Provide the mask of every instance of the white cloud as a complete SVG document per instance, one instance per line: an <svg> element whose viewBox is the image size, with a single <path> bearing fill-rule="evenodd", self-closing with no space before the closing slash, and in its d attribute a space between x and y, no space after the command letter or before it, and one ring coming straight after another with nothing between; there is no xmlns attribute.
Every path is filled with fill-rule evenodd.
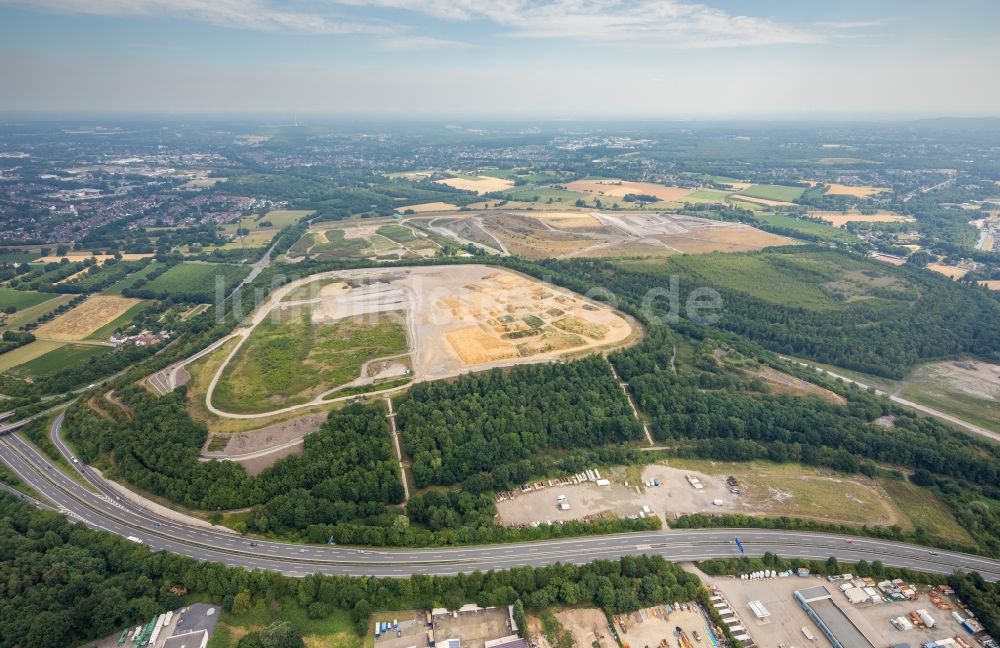
<svg viewBox="0 0 1000 648"><path fill-rule="evenodd" d="M675 0L331 0L339 4L399 9L423 13L437 18L460 21L484 20L506 27L513 36L532 38L568 38L589 41L626 42L645 45L663 45L689 47L714 47L781 44L806 44L824 42L824 37L817 32L763 18L736 15L698 3Z"/></svg>
<svg viewBox="0 0 1000 648"><path fill-rule="evenodd" d="M271 32L293 32L315 34L388 33L394 30L388 26L352 21L343 21L320 13L297 11L277 8L265 0L0 0L0 5L14 6L29 9L61 13L115 16L166 16L203 22L225 27Z"/></svg>
<svg viewBox="0 0 1000 648"><path fill-rule="evenodd" d="M470 43L461 41L422 36L406 35L400 35L387 38L381 38L376 41L378 46L385 51L404 51L408 52L432 49L452 49L473 47Z"/></svg>

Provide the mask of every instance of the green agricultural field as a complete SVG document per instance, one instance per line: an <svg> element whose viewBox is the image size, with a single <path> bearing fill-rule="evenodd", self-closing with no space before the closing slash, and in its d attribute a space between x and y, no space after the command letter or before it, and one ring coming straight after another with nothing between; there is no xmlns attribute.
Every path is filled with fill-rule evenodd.
<svg viewBox="0 0 1000 648"><path fill-rule="evenodd" d="M230 291L251 272L249 267L229 264L197 263L178 263L161 275L150 281L140 288L135 289L135 296L157 299L173 299L177 301L187 301L211 303L216 299L217 283L221 280L224 294Z"/></svg>
<svg viewBox="0 0 1000 648"><path fill-rule="evenodd" d="M377 234L387 238L396 243L402 244L412 241L416 239L414 232L408 227L402 225L392 224L388 224L380 227L376 230Z"/></svg>
<svg viewBox="0 0 1000 648"><path fill-rule="evenodd" d="M402 313L386 313L341 319L328 323L312 322L310 313L303 309L291 309L280 313L279 319L270 318L258 325L225 370L213 396L213 404L224 410L241 413L263 412L309 401L324 391L343 385L359 377L364 363L373 359L405 353L408 347Z"/></svg>
<svg viewBox="0 0 1000 648"><path fill-rule="evenodd" d="M141 313L151 307L152 303L147 301L143 301L133 306L112 321L98 329L89 335L87 339L101 341L106 341L115 331L128 325Z"/></svg>
<svg viewBox="0 0 1000 648"><path fill-rule="evenodd" d="M777 185L753 185L735 195L735 197L742 195L750 197L776 201L790 202L799 198L806 189L802 187L796 187Z"/></svg>
<svg viewBox="0 0 1000 648"><path fill-rule="evenodd" d="M32 252L14 251L0 254L0 264L9 263L29 263L41 257L40 252Z"/></svg>
<svg viewBox="0 0 1000 648"><path fill-rule="evenodd" d="M514 179L516 175L513 169L494 169L492 170L481 170L476 173L479 175L497 178L510 179Z"/></svg>
<svg viewBox="0 0 1000 648"><path fill-rule="evenodd" d="M17 290L5 287L0 287L0 310L13 307L19 310L40 304L52 298L53 294L30 291Z"/></svg>
<svg viewBox="0 0 1000 648"><path fill-rule="evenodd" d="M614 202L624 203L621 199L594 195L560 189L550 186L535 186L527 185L519 187L514 187L502 193L516 201L532 202L536 196L538 205L547 204L550 199L555 203L560 203L564 205L573 205L577 200L581 199L592 205L595 199L602 199L602 204L609 206Z"/></svg>
<svg viewBox="0 0 1000 648"><path fill-rule="evenodd" d="M314 212L310 210L273 210L262 217L259 222L270 222L274 228L282 228L286 226L295 224L304 218L311 216Z"/></svg>
<svg viewBox="0 0 1000 648"><path fill-rule="evenodd" d="M52 374L84 362L91 358L106 354L112 351L111 347L100 345L92 345L68 343L53 349L39 356L18 365L10 370L12 374L24 377L38 378Z"/></svg>
<svg viewBox="0 0 1000 648"><path fill-rule="evenodd" d="M64 345L64 342L45 340L37 340L24 346L19 347L6 353L0 354L0 372L6 371L39 357Z"/></svg>
<svg viewBox="0 0 1000 648"><path fill-rule="evenodd" d="M163 265L153 262L140 270L129 275L103 291L103 294L112 295L120 295L125 289L134 287L137 282L144 279L153 272L162 267Z"/></svg>
<svg viewBox="0 0 1000 648"><path fill-rule="evenodd" d="M699 189L692 193L678 200L681 202L696 203L723 203L730 194L728 192L712 189L704 189Z"/></svg>
<svg viewBox="0 0 1000 648"><path fill-rule="evenodd" d="M777 214L757 213L757 218L773 226L791 229L809 235L816 236L828 241L850 243L857 241L857 237L842 228L836 228L824 223Z"/></svg>
<svg viewBox="0 0 1000 648"><path fill-rule="evenodd" d="M54 310L63 304L73 299L74 295L61 294L53 296L45 301L35 305L20 309L13 314L7 315L5 319L0 315L0 319L3 323L0 327L0 331L11 330L15 330L26 324L37 320L44 315Z"/></svg>

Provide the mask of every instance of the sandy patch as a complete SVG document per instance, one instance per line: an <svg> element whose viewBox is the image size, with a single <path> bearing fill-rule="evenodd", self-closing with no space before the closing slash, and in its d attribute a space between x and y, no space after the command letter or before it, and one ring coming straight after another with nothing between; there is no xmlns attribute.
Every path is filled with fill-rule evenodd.
<svg viewBox="0 0 1000 648"><path fill-rule="evenodd" d="M507 179L485 176L479 176L474 179L458 178L453 178L438 180L436 182L450 186L457 189L471 191L482 194L498 191L502 191L514 187L514 182Z"/></svg>
<svg viewBox="0 0 1000 648"><path fill-rule="evenodd" d="M614 179L604 179L602 180L579 180L567 184L565 189L572 191L598 194L617 197L623 197L628 194L643 194L653 196L663 201L675 201L695 191L695 189L691 189L645 182L637 182Z"/></svg>
<svg viewBox="0 0 1000 648"><path fill-rule="evenodd" d="M538 219L556 228L579 229L593 228L600 227L600 223L595 217L590 214L585 212L565 211L557 212L535 212L530 214L531 217Z"/></svg>
<svg viewBox="0 0 1000 648"><path fill-rule="evenodd" d="M138 299L107 295L98 295L89 298L71 310L40 326L34 332L37 338L66 341L75 341L82 340L98 329L114 320L142 300Z"/></svg>
<svg viewBox="0 0 1000 648"><path fill-rule="evenodd" d="M556 618L565 629L572 633L578 648L591 648L596 641L598 648L614 648L618 645L610 635L607 628L607 618L602 610L594 608L578 608L576 609L564 609L555 614Z"/></svg>
<svg viewBox="0 0 1000 648"><path fill-rule="evenodd" d="M516 347L485 332L479 327L473 326L446 333L446 337L452 349L467 366L517 357L518 353Z"/></svg>
<svg viewBox="0 0 1000 648"><path fill-rule="evenodd" d="M874 214L865 214L855 211L842 212L820 211L809 212L810 216L817 217L828 222L835 227L842 227L851 222L908 222L913 220L905 216L891 212L881 211Z"/></svg>
<svg viewBox="0 0 1000 648"><path fill-rule="evenodd" d="M955 280L960 279L966 275L969 271L968 269L936 263L926 265L927 268Z"/></svg>
<svg viewBox="0 0 1000 648"><path fill-rule="evenodd" d="M1000 280L988 280L979 282L981 286L983 286L991 290L995 290L1000 291Z"/></svg>
<svg viewBox="0 0 1000 648"><path fill-rule="evenodd" d="M397 211L402 212L412 211L416 213L458 210L458 206L450 203L437 201L439 202L433 202L409 205L397 208Z"/></svg>

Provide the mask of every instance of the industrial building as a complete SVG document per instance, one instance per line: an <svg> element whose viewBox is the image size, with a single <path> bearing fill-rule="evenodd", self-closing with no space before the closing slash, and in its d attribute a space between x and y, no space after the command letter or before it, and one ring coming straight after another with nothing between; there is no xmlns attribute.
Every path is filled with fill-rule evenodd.
<svg viewBox="0 0 1000 648"><path fill-rule="evenodd" d="M831 642L835 648L874 648L873 644L835 603L829 590L825 586L819 585L814 587L795 591L794 597L823 633Z"/></svg>

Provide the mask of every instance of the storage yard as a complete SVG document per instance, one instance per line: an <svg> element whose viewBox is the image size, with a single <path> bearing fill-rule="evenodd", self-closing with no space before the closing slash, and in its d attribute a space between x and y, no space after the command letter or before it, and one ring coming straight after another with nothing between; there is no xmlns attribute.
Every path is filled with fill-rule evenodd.
<svg viewBox="0 0 1000 648"><path fill-rule="evenodd" d="M718 646L718 639L708 621L707 615L696 602L669 602L664 605L644 609L631 613L614 615L614 625L624 646L638 648L664 646L668 648L695 648L695 646ZM677 627L682 631L678 635Z"/></svg>
<svg viewBox="0 0 1000 648"><path fill-rule="evenodd" d="M863 648L907 645L918 648L930 643L957 648L982 648L969 628L977 628L975 620L968 621L970 614L949 594L936 590L930 592L901 581L876 581L872 579L857 579L849 575L831 580L810 575L800 576L790 574L764 577L762 572L756 572L753 579L727 576L713 577L697 572L707 586L713 589L713 602L722 617L744 630L758 646L765 647L809 645L834 646L814 618L823 623L846 648Z"/></svg>

